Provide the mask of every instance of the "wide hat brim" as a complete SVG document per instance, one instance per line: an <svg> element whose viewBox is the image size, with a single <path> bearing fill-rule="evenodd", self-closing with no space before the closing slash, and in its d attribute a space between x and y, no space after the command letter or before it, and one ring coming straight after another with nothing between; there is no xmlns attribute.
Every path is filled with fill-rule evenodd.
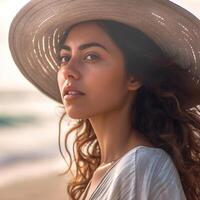
<svg viewBox="0 0 200 200"><path fill-rule="evenodd" d="M177 63L188 70L191 87L191 94L184 102L186 107L189 108L200 104L200 86L199 82L200 72L200 23L199 19L189 12L181 7L167 0L86 0L32 0L22 8L13 20L10 28L9 37L9 44L12 56L17 66L25 77L41 91L58 102L62 104L61 96L58 88L57 79L57 73L59 66L57 57L58 53L58 44L65 30L72 25L83 21L101 19L115 20L134 27L142 31L156 42L167 56L174 58L176 56Z"/></svg>

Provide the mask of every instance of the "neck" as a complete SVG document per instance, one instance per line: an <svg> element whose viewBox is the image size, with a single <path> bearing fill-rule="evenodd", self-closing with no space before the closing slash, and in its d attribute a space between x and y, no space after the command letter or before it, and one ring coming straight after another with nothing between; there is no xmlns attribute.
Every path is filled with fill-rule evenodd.
<svg viewBox="0 0 200 200"><path fill-rule="evenodd" d="M127 106L125 106L120 110L116 110L112 112L104 114L104 115L94 117L89 119L92 126L96 135L97 139L99 143L101 154L101 164L105 164L114 161L112 160L117 160L122 155L129 149L137 142L136 133L131 127L130 120L130 114L128 111L131 109Z"/></svg>

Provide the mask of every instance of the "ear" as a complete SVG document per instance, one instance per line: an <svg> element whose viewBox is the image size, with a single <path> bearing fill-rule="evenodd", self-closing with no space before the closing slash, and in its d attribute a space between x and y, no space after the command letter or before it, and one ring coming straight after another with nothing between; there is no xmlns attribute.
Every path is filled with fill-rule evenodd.
<svg viewBox="0 0 200 200"><path fill-rule="evenodd" d="M129 76L128 85L128 90L135 91L141 87L142 86L142 82L138 79L134 78L136 77L131 76L130 78Z"/></svg>

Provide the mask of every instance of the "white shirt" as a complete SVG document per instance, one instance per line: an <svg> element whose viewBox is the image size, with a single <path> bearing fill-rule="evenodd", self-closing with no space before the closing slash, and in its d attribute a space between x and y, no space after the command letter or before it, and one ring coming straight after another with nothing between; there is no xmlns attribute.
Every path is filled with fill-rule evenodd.
<svg viewBox="0 0 200 200"><path fill-rule="evenodd" d="M142 146L138 146L130 150L123 156L105 173L97 187L91 196L89 200L186 200L186 199L180 180L177 170L174 165L169 155L162 149Z"/></svg>

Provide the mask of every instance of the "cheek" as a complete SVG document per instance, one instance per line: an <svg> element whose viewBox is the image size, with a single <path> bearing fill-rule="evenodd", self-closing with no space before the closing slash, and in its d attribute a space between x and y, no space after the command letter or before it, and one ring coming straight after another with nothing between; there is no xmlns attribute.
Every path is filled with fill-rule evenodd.
<svg viewBox="0 0 200 200"><path fill-rule="evenodd" d="M128 95L128 89L126 86L126 84L121 74L117 74L119 75L114 76L113 75L111 79L108 75L107 77L105 76L100 79L97 79L100 81L96 81L93 90L93 92L91 92L90 99L91 107L93 104L93 108L96 110L100 110L104 109L107 110L116 108L121 106L126 98L126 95Z"/></svg>
<svg viewBox="0 0 200 200"><path fill-rule="evenodd" d="M85 97L81 98L81 99L68 104L64 104L66 108L66 114L73 119L86 119L99 115L103 115L114 110L116 110L122 108L127 98L127 93L128 93L125 86L122 81L116 78L111 80L110 78L106 80L106 78L101 79L96 77L96 79L92 79L84 86L88 89L86 93Z"/></svg>

